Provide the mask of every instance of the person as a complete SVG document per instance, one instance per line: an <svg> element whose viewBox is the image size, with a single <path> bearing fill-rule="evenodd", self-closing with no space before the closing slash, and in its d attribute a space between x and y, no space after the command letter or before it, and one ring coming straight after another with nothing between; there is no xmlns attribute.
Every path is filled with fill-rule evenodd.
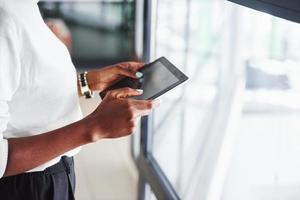
<svg viewBox="0 0 300 200"><path fill-rule="evenodd" d="M89 89L102 91L125 76L136 78L141 76L139 69L143 67L143 63L127 62L118 64L89 72L80 77L80 82L67 49L55 36L43 21L37 5L37 0L0 0L0 178L0 200L33 199L57 199L61 200L68 199L74 199L75 179L73 157L79 151L81 146L106 138L116 138L130 135L136 128L136 122L139 117L147 115L158 106L158 102L153 100L136 100L127 97L140 95L142 91L126 88L109 91L94 112L83 118L80 110L78 93L82 96L82 78L86 78Z"/></svg>

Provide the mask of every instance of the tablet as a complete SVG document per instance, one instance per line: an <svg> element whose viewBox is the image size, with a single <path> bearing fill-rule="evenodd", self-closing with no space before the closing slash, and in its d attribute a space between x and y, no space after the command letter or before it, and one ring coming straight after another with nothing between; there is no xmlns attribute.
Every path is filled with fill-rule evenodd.
<svg viewBox="0 0 300 200"><path fill-rule="evenodd" d="M161 57L153 62L146 65L138 71L143 72L143 77L139 79L135 79L127 77L121 80L110 87L104 91L99 94L103 99L107 91L111 90L125 87L129 87L135 89L143 89L143 94L139 96L135 96L131 98L142 100L154 99L158 97L182 83L189 79L184 73L183 73L169 61L165 57Z"/></svg>

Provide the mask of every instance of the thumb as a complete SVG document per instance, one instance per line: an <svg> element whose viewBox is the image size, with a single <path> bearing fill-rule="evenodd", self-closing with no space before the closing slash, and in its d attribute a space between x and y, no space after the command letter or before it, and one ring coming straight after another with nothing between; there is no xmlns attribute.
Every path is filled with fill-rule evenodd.
<svg viewBox="0 0 300 200"><path fill-rule="evenodd" d="M142 75L141 72L137 72L132 70L125 69L121 67L119 67L118 70L118 74L121 75L129 77L136 79L141 78Z"/></svg>

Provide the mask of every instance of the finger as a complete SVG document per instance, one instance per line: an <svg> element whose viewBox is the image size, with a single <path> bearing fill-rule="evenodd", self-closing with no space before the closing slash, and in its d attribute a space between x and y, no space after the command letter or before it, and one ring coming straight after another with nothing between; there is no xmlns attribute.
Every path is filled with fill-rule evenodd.
<svg viewBox="0 0 300 200"><path fill-rule="evenodd" d="M132 105L136 111L136 113L137 113L135 117L140 116L148 115L149 113L150 111L150 114L152 110L156 108L160 105L160 102L157 100L136 100L132 99L131 102Z"/></svg>
<svg viewBox="0 0 300 200"><path fill-rule="evenodd" d="M133 71L137 71L146 65L144 64L146 63L138 62L125 62L123 63L122 64L121 62L120 67L127 69L129 69Z"/></svg>
<svg viewBox="0 0 300 200"><path fill-rule="evenodd" d="M133 89L128 87L124 87L126 88L123 88L112 90L107 93L108 96L116 98L127 98L133 96L138 96L142 94L143 92L143 90L139 89Z"/></svg>
<svg viewBox="0 0 300 200"><path fill-rule="evenodd" d="M137 72L130 70L120 67L118 69L117 67L117 72L120 76L121 75L129 77L136 79L141 78L141 75L137 74Z"/></svg>
<svg viewBox="0 0 300 200"><path fill-rule="evenodd" d="M154 109L156 108L160 105L160 101L158 100L138 100L132 99L132 103L135 107L136 105L136 108L143 109Z"/></svg>
<svg viewBox="0 0 300 200"><path fill-rule="evenodd" d="M138 110L138 109L134 112L134 116L132 116L136 119L141 117L144 116L150 115L152 113L152 109L142 110Z"/></svg>

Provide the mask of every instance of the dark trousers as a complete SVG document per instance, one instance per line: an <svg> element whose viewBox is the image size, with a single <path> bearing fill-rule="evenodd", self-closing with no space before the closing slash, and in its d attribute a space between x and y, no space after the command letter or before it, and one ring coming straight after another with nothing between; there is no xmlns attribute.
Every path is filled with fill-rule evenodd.
<svg viewBox="0 0 300 200"><path fill-rule="evenodd" d="M74 200L75 182L74 163L73 158L63 156L60 162L48 168L41 172L37 172L25 173L17 175L6 177L0 179L0 199L3 200Z"/></svg>

